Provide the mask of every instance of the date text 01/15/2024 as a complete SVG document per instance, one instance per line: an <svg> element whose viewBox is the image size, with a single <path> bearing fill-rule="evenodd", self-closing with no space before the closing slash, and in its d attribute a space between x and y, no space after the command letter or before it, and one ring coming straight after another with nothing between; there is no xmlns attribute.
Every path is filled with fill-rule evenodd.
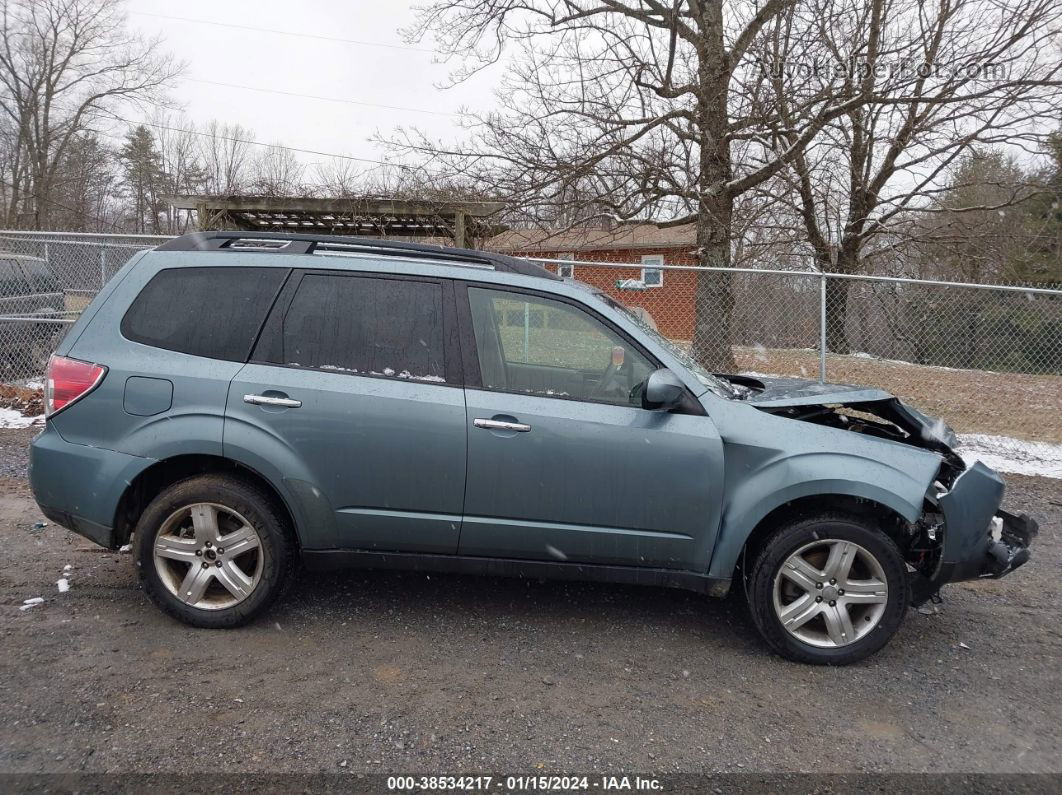
<svg viewBox="0 0 1062 795"><path fill-rule="evenodd" d="M597 776L516 775L502 776L442 776L392 776L387 778L387 790L392 791L443 791L447 790L521 792L550 792L595 790L606 791L659 791L663 785L654 777L602 775Z"/></svg>

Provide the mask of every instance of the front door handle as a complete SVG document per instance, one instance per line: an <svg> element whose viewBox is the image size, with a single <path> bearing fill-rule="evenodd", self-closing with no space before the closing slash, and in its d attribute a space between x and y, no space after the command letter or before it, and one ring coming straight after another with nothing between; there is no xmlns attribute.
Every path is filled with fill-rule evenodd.
<svg viewBox="0 0 1062 795"><path fill-rule="evenodd" d="M476 418L473 425L478 428L492 430L503 430L517 432L531 432L531 426L527 424L489 419L481 418Z"/></svg>
<svg viewBox="0 0 1062 795"><path fill-rule="evenodd" d="M246 394L243 399L245 403L256 405L270 406L292 408L297 408L302 406L302 401L289 398L251 394Z"/></svg>

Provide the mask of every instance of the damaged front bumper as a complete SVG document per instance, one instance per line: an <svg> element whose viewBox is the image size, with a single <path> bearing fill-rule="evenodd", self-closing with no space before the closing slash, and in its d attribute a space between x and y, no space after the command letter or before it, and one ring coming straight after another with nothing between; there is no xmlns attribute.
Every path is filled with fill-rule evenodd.
<svg viewBox="0 0 1062 795"><path fill-rule="evenodd" d="M918 572L912 574L912 601L918 606L933 597L942 585L951 582L985 578L999 578L1018 568L1029 560L1031 540L1039 533L1036 521L1024 514L1016 515L1000 509L1004 492L1004 483L998 474L980 462L976 462L957 477L951 489L939 495L937 501L943 520L943 541L940 560L932 577Z"/></svg>

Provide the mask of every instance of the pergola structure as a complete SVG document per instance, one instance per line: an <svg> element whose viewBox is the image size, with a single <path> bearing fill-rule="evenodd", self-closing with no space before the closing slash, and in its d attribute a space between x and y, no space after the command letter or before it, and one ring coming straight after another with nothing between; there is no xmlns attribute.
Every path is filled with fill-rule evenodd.
<svg viewBox="0 0 1062 795"><path fill-rule="evenodd" d="M456 247L470 247L473 240L486 238L503 231L505 227L488 219L502 211L503 205L497 202L465 201L421 201L378 198L323 198L186 195L168 197L168 201L177 209L196 211L199 230L207 231L230 230L236 231L289 232L394 238L450 238Z"/></svg>

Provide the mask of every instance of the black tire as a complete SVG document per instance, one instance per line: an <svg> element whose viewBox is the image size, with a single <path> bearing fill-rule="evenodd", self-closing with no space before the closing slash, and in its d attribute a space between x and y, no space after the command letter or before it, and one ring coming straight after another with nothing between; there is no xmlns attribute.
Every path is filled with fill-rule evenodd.
<svg viewBox="0 0 1062 795"><path fill-rule="evenodd" d="M136 560L140 581L151 600L167 614L185 623L202 628L230 628L246 624L267 609L283 591L291 576L297 558L293 534L285 515L270 495L251 482L227 475L207 474L180 481L163 490L148 506L140 518L135 531ZM254 562L261 556L257 582L246 597L233 606L208 609L194 606L180 600L163 581L163 574L156 565L154 550L155 544L168 519L183 509L202 503L214 504L239 514L257 533L259 545L254 551Z"/></svg>
<svg viewBox="0 0 1062 795"><path fill-rule="evenodd" d="M787 659L803 663L827 665L845 665L863 660L881 649L897 631L906 613L910 598L907 570L903 557L893 540L867 521L852 516L829 513L798 520L777 529L768 539L754 563L748 583L749 608L755 625L771 648ZM832 647L822 647L803 640L785 628L775 608L775 585L785 562L801 549L830 540L853 542L876 561L887 585L884 607L866 634L854 641ZM853 626L859 631L858 619L869 619L858 611L879 610L877 606L857 605ZM809 628L801 631L810 636L816 628L811 622L820 622L824 632L828 631L824 616L809 620ZM869 560L860 553L860 567ZM810 601L822 602L821 596ZM819 547L810 547L813 554Z"/></svg>

